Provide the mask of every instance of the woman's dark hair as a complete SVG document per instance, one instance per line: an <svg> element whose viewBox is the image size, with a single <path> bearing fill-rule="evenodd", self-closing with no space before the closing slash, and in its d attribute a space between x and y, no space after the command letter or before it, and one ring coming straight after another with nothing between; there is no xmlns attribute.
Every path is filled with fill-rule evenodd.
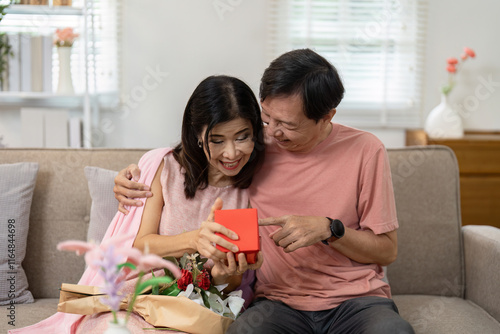
<svg viewBox="0 0 500 334"><path fill-rule="evenodd" d="M264 145L259 103L252 91L244 82L236 78L222 75L220 76L211 76L203 80L195 89L187 103L183 118L181 141L174 149L174 157L185 170L185 178L184 187L186 198L193 198L197 190L205 189L208 185L208 175L209 163L203 149L199 147L198 140L203 132L204 127L207 127L203 140L206 150L210 153L208 145L208 138L212 129L218 124L240 118L249 120L252 125L253 133L254 149L248 162L237 175L232 177L235 187L246 188L250 185L254 173L264 156Z"/></svg>
<svg viewBox="0 0 500 334"><path fill-rule="evenodd" d="M310 119L318 121L341 102L344 94L344 88L339 75L335 67L324 58L315 52L309 49L299 49L285 53L273 61L271 63L262 76L260 88L260 98L262 103L268 97L281 97L299 94L303 102L304 114Z"/></svg>

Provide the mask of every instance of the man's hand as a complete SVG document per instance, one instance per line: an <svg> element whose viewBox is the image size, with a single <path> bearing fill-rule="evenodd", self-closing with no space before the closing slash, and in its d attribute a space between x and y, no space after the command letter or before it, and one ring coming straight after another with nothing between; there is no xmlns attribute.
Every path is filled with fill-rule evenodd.
<svg viewBox="0 0 500 334"><path fill-rule="evenodd" d="M273 239L276 245L284 248L284 251L288 253L296 250L302 247L306 247L328 238L332 235L329 228L329 220L324 217L285 215L287 216L275 217L271 217L259 220L259 226L266 226L275 225L281 227L268 236Z"/></svg>
<svg viewBox="0 0 500 334"><path fill-rule="evenodd" d="M144 202L135 200L133 198L143 198L152 196L149 186L137 182L140 178L141 171L137 165L132 164L120 171L114 180L115 184L113 190L115 194L115 198L118 200L119 204L118 210L126 215L130 212L124 206L142 206Z"/></svg>

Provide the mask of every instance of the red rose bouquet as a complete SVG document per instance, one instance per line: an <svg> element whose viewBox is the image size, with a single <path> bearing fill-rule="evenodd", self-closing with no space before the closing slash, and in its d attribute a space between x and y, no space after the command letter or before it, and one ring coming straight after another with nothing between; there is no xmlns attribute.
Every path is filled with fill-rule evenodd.
<svg viewBox="0 0 500 334"><path fill-rule="evenodd" d="M210 275L204 264L209 260L206 258L202 258L198 253L190 254L185 253L179 260L173 257L169 257L163 258L176 264L181 269L181 277L177 278L168 269L164 269L166 276L172 278L171 282L153 288L152 294L166 295L171 296L184 296L209 309L220 315L235 319L238 315L244 303L241 290L235 291L225 295L221 292L228 284L214 286L211 282Z"/></svg>

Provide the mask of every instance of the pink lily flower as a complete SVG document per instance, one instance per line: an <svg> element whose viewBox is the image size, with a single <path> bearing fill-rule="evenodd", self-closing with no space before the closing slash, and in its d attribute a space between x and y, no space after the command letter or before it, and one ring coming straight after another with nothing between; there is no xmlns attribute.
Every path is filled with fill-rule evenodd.
<svg viewBox="0 0 500 334"><path fill-rule="evenodd" d="M141 251L135 248L129 248L117 246L127 240L134 237L130 235L124 235L111 238L104 240L99 246L92 242L87 242L76 240L70 240L62 242L57 245L57 250L75 251L77 255L81 255L85 253L85 261L90 268L99 269L98 263L102 262L103 257L106 253L106 249L112 244L115 248L114 253L122 257L121 261L125 262L127 261L136 266L139 271L146 272L152 269L166 268L172 272L176 277L180 277L181 273L178 267L171 262L163 259L161 257L154 254L145 254L143 255Z"/></svg>
<svg viewBox="0 0 500 334"><path fill-rule="evenodd" d="M62 242L58 243L57 248L60 252L62 250L71 251L75 251L77 255L81 255L87 252L91 251L97 247L98 247L96 244L77 240L69 240Z"/></svg>
<svg viewBox="0 0 500 334"><path fill-rule="evenodd" d="M143 272L147 272L153 269L161 268L165 268L174 274L176 278L181 277L181 272L179 268L170 261L168 261L154 254L146 254L141 257L139 262L137 265L137 269Z"/></svg>
<svg viewBox="0 0 500 334"><path fill-rule="evenodd" d="M99 268L97 264L98 262L102 261L104 255L107 248L111 245L119 245L128 239L133 238L131 235L124 235L110 238L103 241L99 246L92 242L85 242L77 240L70 240L62 242L57 245L57 250L75 251L77 255L81 255L85 253L85 261L88 266L97 269ZM137 255L138 249L135 253L133 250L117 247L115 253L123 257L124 263L129 255L137 257L141 255Z"/></svg>

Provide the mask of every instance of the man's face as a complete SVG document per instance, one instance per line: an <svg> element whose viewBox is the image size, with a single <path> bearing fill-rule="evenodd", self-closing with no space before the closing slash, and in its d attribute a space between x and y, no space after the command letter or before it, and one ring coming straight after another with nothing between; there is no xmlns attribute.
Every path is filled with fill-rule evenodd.
<svg viewBox="0 0 500 334"><path fill-rule="evenodd" d="M328 136L330 128L329 127L331 116L325 117L317 122L306 117L303 111L303 104L300 96L295 94L290 96L280 97L268 97L261 103L262 109L262 118L266 135L274 140L279 147L294 152L307 153Z"/></svg>

